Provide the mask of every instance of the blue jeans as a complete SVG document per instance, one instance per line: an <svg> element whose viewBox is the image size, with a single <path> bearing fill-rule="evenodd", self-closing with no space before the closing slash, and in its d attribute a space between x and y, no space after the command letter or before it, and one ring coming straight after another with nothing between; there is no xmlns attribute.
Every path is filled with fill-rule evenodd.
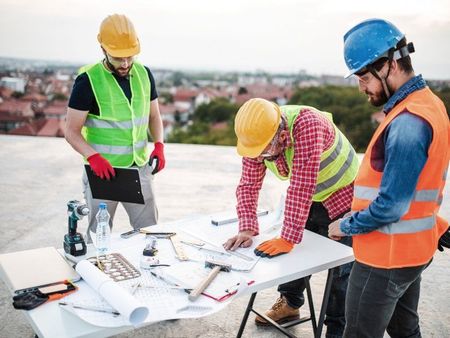
<svg viewBox="0 0 450 338"><path fill-rule="evenodd" d="M421 274L430 263L415 267L388 269L375 268L355 261L350 277L346 303L346 314L347 324L343 337L352 338L382 338L385 331L393 338L407 337L416 338L421 338L419 318L417 311L420 293Z"/></svg>
<svg viewBox="0 0 450 338"><path fill-rule="evenodd" d="M349 276L353 263L348 263L334 269L332 277L332 282L329 301L326 311L325 324L327 328L326 338L335 338L342 337L345 325L345 300ZM314 202L311 206L307 222L305 228L313 232L323 236L328 237L328 225L336 219L341 218L345 212L334 219L330 219L327 211L321 203ZM284 296L289 306L293 308L300 308L305 302L305 298L303 293L306 287L306 278L309 280L310 276L295 280L278 286L278 290L282 296ZM352 245L352 237L343 237L340 242L348 246Z"/></svg>

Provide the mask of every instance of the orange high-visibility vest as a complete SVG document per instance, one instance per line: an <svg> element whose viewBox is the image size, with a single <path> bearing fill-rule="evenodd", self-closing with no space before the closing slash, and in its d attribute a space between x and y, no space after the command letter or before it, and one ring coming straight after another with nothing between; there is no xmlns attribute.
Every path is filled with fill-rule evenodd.
<svg viewBox="0 0 450 338"><path fill-rule="evenodd" d="M414 196L407 213L397 222L383 226L372 232L353 236L353 248L356 261L379 268L398 268L423 265L430 261L437 247L438 240L448 227L448 222L437 215L442 199L450 155L450 125L445 107L440 99L427 87L414 92L396 106L386 117L374 134L366 152L355 182L354 196L352 206L352 211L359 211L368 208L372 201L377 198L383 174L373 169L370 161L374 144L381 137L383 132L395 117L405 110L426 120L432 128L433 133L432 140L428 152L428 158L418 180Z"/></svg>

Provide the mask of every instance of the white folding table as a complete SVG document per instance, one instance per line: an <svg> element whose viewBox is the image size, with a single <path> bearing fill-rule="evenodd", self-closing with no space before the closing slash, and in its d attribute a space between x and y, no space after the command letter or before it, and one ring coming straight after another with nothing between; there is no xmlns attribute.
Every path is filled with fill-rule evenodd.
<svg viewBox="0 0 450 338"><path fill-rule="evenodd" d="M307 291L311 317L292 323L288 323L282 326L271 323L287 336L294 337L284 328L311 319L315 337L320 337L322 329L331 283L332 272L334 268L354 260L352 249L339 243L306 230L302 242L298 245L288 254L270 259L266 258L260 259L251 272L243 273L247 279L255 281L235 297L251 295L239 329L237 329L237 338L242 335L250 312L259 313L253 309L253 303L258 292L292 280L304 277L328 270L328 275L318 320L317 323L309 285ZM99 327L87 323L75 316L61 309L56 301L45 304L33 310L23 312L38 337L105 337L133 330L133 326L127 326L112 328ZM199 233L211 226L211 215L190 219L198 228ZM120 252L120 248L129 245L129 240L121 239L117 236L113 236L112 249ZM183 229L183 222L179 222L175 225L181 230ZM82 280L79 287L88 287ZM142 247L137 247L136 250L142 251ZM223 241L227 238L218 238Z"/></svg>

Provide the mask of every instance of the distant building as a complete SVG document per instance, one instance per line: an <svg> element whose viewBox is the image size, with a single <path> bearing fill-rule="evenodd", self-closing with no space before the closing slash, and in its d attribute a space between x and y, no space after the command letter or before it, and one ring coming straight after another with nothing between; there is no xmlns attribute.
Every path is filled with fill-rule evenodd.
<svg viewBox="0 0 450 338"><path fill-rule="evenodd" d="M25 79L13 77L2 77L0 80L0 87L5 87L10 89L15 92L24 93L25 91L25 87L26 83Z"/></svg>

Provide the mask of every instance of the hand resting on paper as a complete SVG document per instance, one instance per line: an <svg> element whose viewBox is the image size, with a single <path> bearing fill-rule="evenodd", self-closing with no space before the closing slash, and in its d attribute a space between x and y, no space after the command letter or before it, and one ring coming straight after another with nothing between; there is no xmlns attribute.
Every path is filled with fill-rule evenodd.
<svg viewBox="0 0 450 338"><path fill-rule="evenodd" d="M232 237L226 241L223 245L224 249L233 251L240 247L246 248L251 246L253 242L252 237L254 236L254 232L252 231L240 231L237 235Z"/></svg>

